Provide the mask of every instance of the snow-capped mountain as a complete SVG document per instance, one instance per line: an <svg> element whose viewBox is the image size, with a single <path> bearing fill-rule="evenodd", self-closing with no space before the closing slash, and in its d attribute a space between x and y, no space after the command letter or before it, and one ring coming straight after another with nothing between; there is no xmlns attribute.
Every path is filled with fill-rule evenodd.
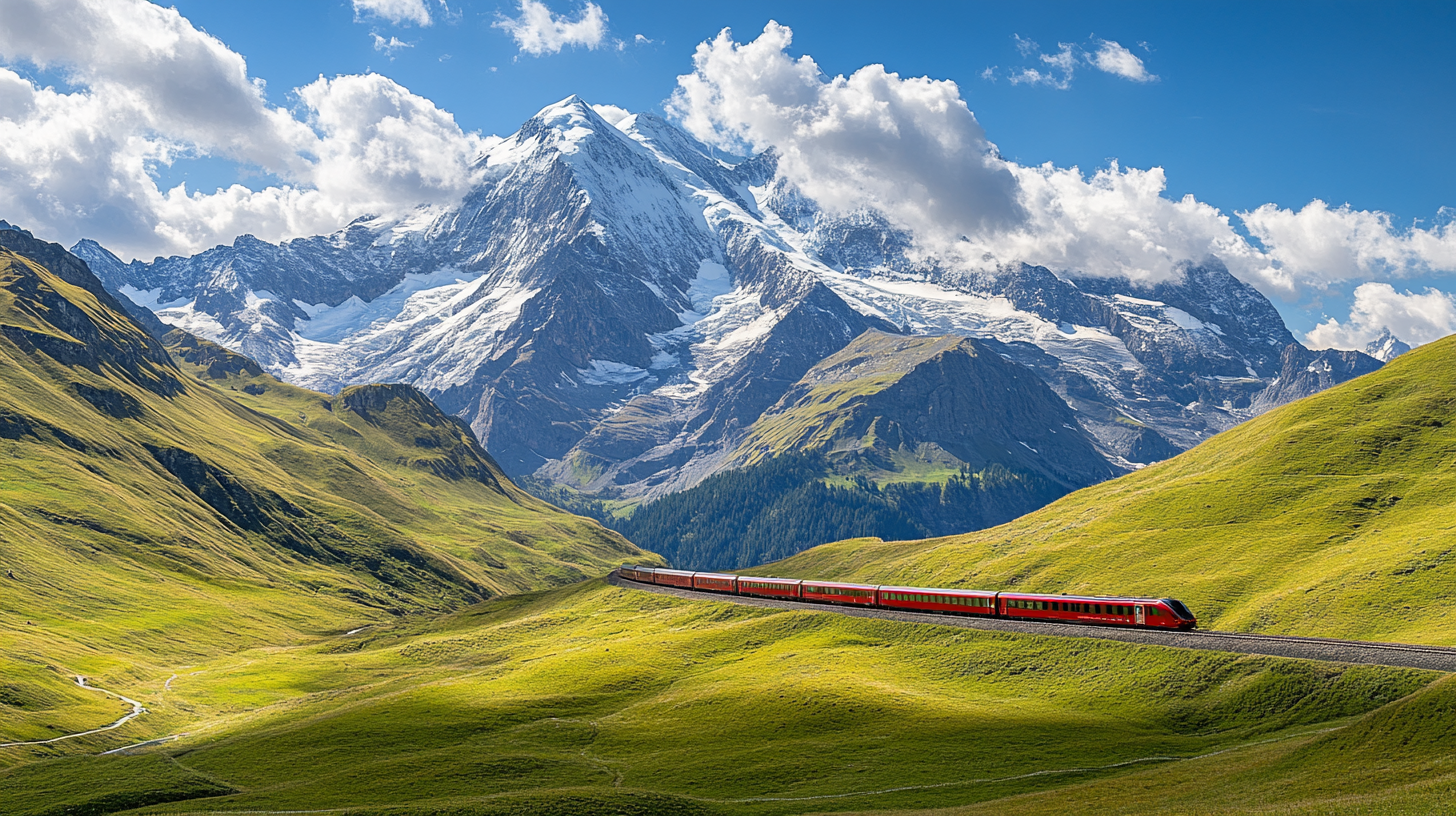
<svg viewBox="0 0 1456 816"><path fill-rule="evenodd" d="M162 320L246 353L282 378L320 390L373 381L412 383L467 421L510 474L537 474L585 489L651 496L692 485L719 467L750 425L814 365L868 329L977 336L1008 358L1033 368L1072 408L1109 460L1125 466L1164 458L1257 412L1379 365L1356 352L1311 352L1296 343L1268 301L1214 262L1185 269L1179 280L1153 286L1059 274L1028 265L975 274L910 262L910 241L869 212L830 218L776 177L772 154L745 159L717 154L658 117L645 113L609 123L574 96L543 110L477 161L483 179L457 208L423 208L403 219L362 219L336 233L272 245L247 236L198 255L124 264L92 241L74 247L110 288L153 310Z"/></svg>
<svg viewBox="0 0 1456 816"><path fill-rule="evenodd" d="M1365 353L1382 362L1387 362L1411 350L1411 346L1394 335L1388 327L1384 327L1381 334L1366 346Z"/></svg>

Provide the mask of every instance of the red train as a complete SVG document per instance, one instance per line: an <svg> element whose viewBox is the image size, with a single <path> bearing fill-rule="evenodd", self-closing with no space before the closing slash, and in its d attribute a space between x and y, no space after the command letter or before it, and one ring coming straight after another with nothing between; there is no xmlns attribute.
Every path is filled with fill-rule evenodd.
<svg viewBox="0 0 1456 816"><path fill-rule="evenodd" d="M1177 629L1193 629L1197 619L1182 602L1173 599L1074 596L857 584L686 571L625 565L617 571L623 577L633 581L739 595L790 599L821 603L1000 618L1053 621L1082 624Z"/></svg>

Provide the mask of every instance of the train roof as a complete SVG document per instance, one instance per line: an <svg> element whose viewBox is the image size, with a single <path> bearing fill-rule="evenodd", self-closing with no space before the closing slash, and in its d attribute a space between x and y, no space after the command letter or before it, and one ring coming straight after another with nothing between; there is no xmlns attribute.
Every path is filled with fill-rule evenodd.
<svg viewBox="0 0 1456 816"><path fill-rule="evenodd" d="M964 595L982 597L989 597L998 594L993 590L982 590L916 587L912 586L897 586L883 585L878 588L882 591L908 593L934 593L954 595Z"/></svg>
<svg viewBox="0 0 1456 816"><path fill-rule="evenodd" d="M692 576L698 573L691 571L670 569L658 568L652 571L659 574L685 576Z"/></svg>
<svg viewBox="0 0 1456 816"><path fill-rule="evenodd" d="M862 589L875 590L881 588L877 585L873 585L852 583L846 583L806 580L801 583L808 586L831 588Z"/></svg>
<svg viewBox="0 0 1456 816"><path fill-rule="evenodd" d="M734 574L706 572L698 572L694 574L697 577L716 579L735 579L740 577Z"/></svg>
<svg viewBox="0 0 1456 816"><path fill-rule="evenodd" d="M1022 599L1067 601L1101 603L1124 603L1145 604L1168 603L1171 599L1141 597L1064 595L1049 593L1022 593L1001 591L999 595L1005 598Z"/></svg>
<svg viewBox="0 0 1456 816"><path fill-rule="evenodd" d="M793 584L804 583L801 579L782 578L772 577L756 576L740 575L736 577L741 581L777 582Z"/></svg>

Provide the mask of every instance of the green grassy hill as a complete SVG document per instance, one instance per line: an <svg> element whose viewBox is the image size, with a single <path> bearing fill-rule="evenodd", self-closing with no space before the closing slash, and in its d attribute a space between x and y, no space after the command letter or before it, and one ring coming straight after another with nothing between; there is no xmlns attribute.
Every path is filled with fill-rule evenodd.
<svg viewBox="0 0 1456 816"><path fill-rule="evenodd" d="M1009 524L969 535L910 542L844 541L805 552L768 569L783 574L935 586L967 586L1081 593L1174 596L1186 601L1208 628L1443 644L1456 642L1456 338L1447 338L1402 356L1375 372L1263 415L1162 464L1075 493Z"/></svg>
<svg viewBox="0 0 1456 816"><path fill-rule="evenodd" d="M574 582L627 559L652 558L593 522L561 512L523 493L506 479L465 428L410 388L365 385L332 398L279 383L245 359L179 334L172 337L179 360L130 319L77 259L22 232L0 230L0 571L0 633L0 742L42 739L112 721L127 708L120 702L76 687L71 676L82 674L123 685L153 677L163 665L182 665L243 648L282 643L413 612L443 611L499 594Z"/></svg>
<svg viewBox="0 0 1456 816"><path fill-rule="evenodd" d="M966 469L977 473L993 465L1031 476L1062 492L1110 478L1118 473L1077 426L1074 413L1030 370L1004 359L979 341L958 335L904 336L868 330L838 352L815 364L781 399L758 418L726 463L729 467L757 464L782 453L824 452L840 475L862 475L880 484L899 482L942 482Z"/></svg>
<svg viewBox="0 0 1456 816"><path fill-rule="evenodd" d="M119 317L102 296L13 254L0 253L0 553L18 577L0 580L0 743L98 727L127 710L118 700L74 685L72 674L142 702L148 712L117 729L49 745L0 748L0 813L30 816L318 811L396 816L892 813L1409 814L1442 812L1456 792L1456 684L1440 674L1000 633L664 597L591 580L459 606L471 598L557 584L639 554L600 526L535 503L503 479L466 431L409 389L364 386L330 398L277 383L243 358L180 334L165 349ZM1328 407L1291 424L1287 408L1262 440L1225 453L1234 463L1187 477L1194 496L1246 457L1282 453L1316 471L1273 474L1259 484L1285 498L1371 495L1349 485L1398 483L1400 500L1361 504L1349 543L1386 529L1392 514L1425 509L1402 523L1439 534L1438 468L1397 470L1417 458L1391 435L1376 436L1370 409L1348 408L1356 432L1319 431L1335 412ZM1423 366L1394 365L1371 380L1388 413L1379 428L1414 427L1412 444L1435 464L1433 415L1424 374L1450 379L1439 345ZM1268 519L1251 488L1162 525L1240 513L1264 535L1203 564L1267 581L1294 580L1240 561L1306 529L1307 516ZM801 556L804 568L877 570L891 550L871 542L858 557L841 545ZM1392 455L1378 474L1332 454L1349 440L1384 440L1369 457ZM1149 497L1162 488L1145 472L1068 498L1140 482ZM966 540L911 545L926 563ZM1066 550L1075 567L1090 571L1107 552ZM1369 570L1381 574L1407 562L1372 551ZM1127 499L1130 526L1152 513ZM102 756L147 739L160 743ZM1440 577L1439 567L1400 575Z"/></svg>
<svg viewBox="0 0 1456 816"><path fill-rule="evenodd" d="M1452 783L1453 736L1433 723L1451 705L1451 685L1430 672L1330 665L1074 639L1034 637L675 599L597 582L494 601L442 619L410 621L288 648L249 649L190 667L165 690L161 674L134 687L153 712L122 734L91 738L72 749L90 751L181 732L180 739L127 755L35 758L0 774L0 812L31 815L82 811L89 803L160 804L142 813L264 812L330 809L399 816L552 813L786 814L963 806L1041 792L1064 795L1101 782L1132 803L1148 801L1144 788L1118 781L1151 772L1160 787L1245 768L1252 758L1274 756L1261 777L1266 803L1317 803L1326 792L1393 792L1416 781ZM1372 744L1401 747L1359 778L1316 777L1322 757L1340 758L1340 774L1358 762L1351 753ZM1281 791L1292 773L1310 775L1292 793ZM67 812L42 794L63 790Z"/></svg>

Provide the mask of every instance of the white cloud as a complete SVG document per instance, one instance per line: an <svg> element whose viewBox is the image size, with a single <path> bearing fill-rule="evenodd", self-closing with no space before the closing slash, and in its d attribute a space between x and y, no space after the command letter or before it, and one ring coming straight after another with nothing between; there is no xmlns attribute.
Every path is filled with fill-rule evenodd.
<svg viewBox="0 0 1456 816"><path fill-rule="evenodd" d="M1044 53L1035 41L1012 34L1017 50L1025 57L1036 57L1040 65L1009 69L1006 76L1012 84L1044 85L1063 90L1070 88L1078 66L1084 63L1103 71L1132 81L1146 83L1159 78L1148 72L1142 60L1117 42L1106 40L1093 40L1094 49L1090 51L1076 44L1059 42L1056 53ZM993 82L997 77L997 68L988 68L980 76Z"/></svg>
<svg viewBox="0 0 1456 816"><path fill-rule="evenodd" d="M1044 64L1045 68L1026 67L1012 72L1009 77L1012 84L1042 84L1064 90L1070 87L1078 59L1072 44L1060 43L1058 52L1052 54L1038 53L1039 60ZM1025 56L1040 50L1035 42L1016 36L1018 48Z"/></svg>
<svg viewBox="0 0 1456 816"><path fill-rule="evenodd" d="M1361 349L1388 329L1397 337L1412 345L1427 343L1456 332L1456 297L1432 288L1418 294L1409 291L1401 292L1385 282L1367 282L1356 288L1349 319L1343 324L1332 317L1307 334L1306 341L1313 348L1333 348Z"/></svg>
<svg viewBox="0 0 1456 816"><path fill-rule="evenodd" d="M195 252L248 231L269 240L330 231L354 216L370 212L392 213L422 203L444 203L456 199L470 181L470 162L486 143L479 135L463 133L447 113L385 78L374 75L318 81L298 91L304 119L266 103L261 82L249 77L243 58L193 26L176 11L135 0L7 0L7 24L0 28L0 54L8 63L27 62L64 72L74 90L39 88L10 69L0 69L0 212L49 239L65 242L91 236L124 256ZM180 160L204 156L222 157L267 171L282 182L257 191L238 185L213 192L158 189L156 171Z"/></svg>
<svg viewBox="0 0 1456 816"><path fill-rule="evenodd" d="M656 41L640 33L635 35L634 36L634 41L636 45L646 45L655 43Z"/></svg>
<svg viewBox="0 0 1456 816"><path fill-rule="evenodd" d="M464 194L475 180L466 168L486 149L487 140L461 131L451 115L382 75L368 74L318 80L298 90L298 96L311 112L311 123L321 134L311 178L317 189L331 199L371 210L396 208L399 202L424 202L454 199Z"/></svg>
<svg viewBox="0 0 1456 816"><path fill-rule="evenodd" d="M1097 50L1087 57L1092 65L1103 71L1132 81L1145 83L1156 80L1156 76L1148 72L1142 60L1117 42L1106 40L1099 40Z"/></svg>
<svg viewBox="0 0 1456 816"><path fill-rule="evenodd" d="M591 105L592 109L606 121L614 126L618 125L621 121L632 115L627 109L613 105Z"/></svg>
<svg viewBox="0 0 1456 816"><path fill-rule="evenodd" d="M557 16L540 0L519 0L519 16L514 18L502 16L492 25L505 31L512 36L521 52L539 56L558 53L567 46L581 46L593 50L600 46L606 35L608 19L601 7L591 2L586 2L576 20L569 20L565 15Z"/></svg>
<svg viewBox="0 0 1456 816"><path fill-rule="evenodd" d="M1162 169L1124 169L1115 163L1087 178L1076 168L1064 169L1048 164L1036 167L1009 165L1017 181L1020 203L1029 217L1015 228L968 236L959 255L970 258L989 257L1001 263L1023 261L1056 269L1145 280L1167 278L1184 262L1201 262L1210 257L1221 259L1234 273L1248 275L1260 266L1257 253L1237 234L1221 211L1188 195L1178 201L1165 197L1166 180Z"/></svg>
<svg viewBox="0 0 1456 816"><path fill-rule="evenodd" d="M849 75L825 78L810 57L791 58L786 52L793 32L772 21L755 41L740 46L727 29L695 50L693 74L681 76L668 108L695 137L728 148L777 149L780 172L828 210L841 210L870 205L926 238L954 239L959 233L1012 224L1022 219L1014 177L999 158L953 82L916 78L904 79L876 64Z"/></svg>
<svg viewBox="0 0 1456 816"><path fill-rule="evenodd" d="M1353 280L1446 272L1456 272L1456 227L1450 222L1424 229L1417 227L1402 230L1394 227L1391 216L1382 212L1354 210L1347 205L1335 209L1317 199L1297 212L1268 204L1240 215L1251 234L1266 247L1271 268L1265 273L1290 288Z"/></svg>
<svg viewBox="0 0 1456 816"><path fill-rule="evenodd" d="M425 0L351 0L356 17L371 15L398 25L413 24L428 27L433 21Z"/></svg>
<svg viewBox="0 0 1456 816"><path fill-rule="evenodd" d="M382 52L392 58L395 52L402 49L413 47L413 43L402 41L393 35L387 39L376 33L372 33L374 49Z"/></svg>
<svg viewBox="0 0 1456 816"><path fill-rule="evenodd" d="M727 30L697 48L693 73L682 76L667 108L694 136L729 149L778 150L781 174L830 212L873 207L915 235L920 248L948 262L979 266L1025 261L1068 271L1151 280L1176 275L1181 264L1214 258L1267 293L1294 301L1339 282L1430 272L1456 272L1456 226L1396 231L1385 213L1329 208L1317 201L1296 213L1269 205L1238 216L1261 245L1250 244L1235 228L1229 215L1190 196L1169 199L1163 169L1125 169L1115 163L1086 177L1078 168L1025 167L1000 159L953 82L902 78L872 64L849 76L825 77L811 57L790 57L791 31L772 22L754 42L738 45ZM1040 54L1036 43L1018 37L1018 48Z"/></svg>

